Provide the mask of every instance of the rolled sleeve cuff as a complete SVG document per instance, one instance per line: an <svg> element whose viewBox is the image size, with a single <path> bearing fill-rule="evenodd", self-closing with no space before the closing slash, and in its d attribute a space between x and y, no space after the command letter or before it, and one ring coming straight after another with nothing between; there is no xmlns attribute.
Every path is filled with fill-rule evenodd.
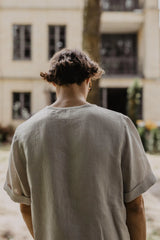
<svg viewBox="0 0 160 240"><path fill-rule="evenodd" d="M14 193L13 192L9 186L5 183L3 187L3 189L7 192L11 199L15 202L21 203L27 205L31 205L31 199L28 197L20 195L18 195Z"/></svg>
<svg viewBox="0 0 160 240"><path fill-rule="evenodd" d="M147 175L144 180L131 191L127 193L124 193L124 202L127 202L125 203L133 201L135 199L143 193L147 191L157 180L157 179L154 174L149 174L151 175Z"/></svg>

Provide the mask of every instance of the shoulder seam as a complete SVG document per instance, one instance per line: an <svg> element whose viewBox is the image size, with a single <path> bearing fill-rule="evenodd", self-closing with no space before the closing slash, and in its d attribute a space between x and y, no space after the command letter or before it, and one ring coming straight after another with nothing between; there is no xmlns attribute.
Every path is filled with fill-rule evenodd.
<svg viewBox="0 0 160 240"><path fill-rule="evenodd" d="M125 144L126 141L125 136L126 125L125 122L125 117L126 119L129 117L123 114L120 114L121 116L122 121L123 125L123 130L122 139L121 143L122 141L120 149L121 151L121 160L122 158L122 154Z"/></svg>

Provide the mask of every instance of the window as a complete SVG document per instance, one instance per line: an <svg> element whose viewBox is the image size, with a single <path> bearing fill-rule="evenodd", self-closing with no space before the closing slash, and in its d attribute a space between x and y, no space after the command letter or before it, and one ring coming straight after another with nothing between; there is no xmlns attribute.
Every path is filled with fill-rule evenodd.
<svg viewBox="0 0 160 240"><path fill-rule="evenodd" d="M13 119L28 119L31 115L31 93L27 92L24 93L24 92L21 93L15 92L13 94L13 102L12 115Z"/></svg>
<svg viewBox="0 0 160 240"><path fill-rule="evenodd" d="M31 59L31 26L29 25L13 25L13 59L16 60L27 60Z"/></svg>
<svg viewBox="0 0 160 240"><path fill-rule="evenodd" d="M137 74L137 35L135 34L102 34L101 37L101 63L103 67L106 71L107 75L133 75Z"/></svg>
<svg viewBox="0 0 160 240"><path fill-rule="evenodd" d="M49 49L48 58L50 59L54 54L56 52L60 50L66 46L66 27L64 26L49 26L48 33L49 31Z"/></svg>
<svg viewBox="0 0 160 240"><path fill-rule="evenodd" d="M109 11L131 11L138 8L139 7L138 4L138 0L118 0L120 1L114 0L102 0L102 6L104 10Z"/></svg>

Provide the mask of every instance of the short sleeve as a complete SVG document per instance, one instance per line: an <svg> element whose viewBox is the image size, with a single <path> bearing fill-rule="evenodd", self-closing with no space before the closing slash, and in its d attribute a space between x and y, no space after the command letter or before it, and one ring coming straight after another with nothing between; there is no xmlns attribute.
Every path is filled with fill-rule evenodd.
<svg viewBox="0 0 160 240"><path fill-rule="evenodd" d="M140 195L146 191L156 182L156 178L153 172L150 164L148 160L145 152L138 132L135 126L129 117L123 115L124 125L124 134L122 155L121 164L123 181L124 191L124 202L129 202L135 199Z"/></svg>
<svg viewBox="0 0 160 240"><path fill-rule="evenodd" d="M23 149L20 143L16 134L16 132L13 137L10 150L9 159L8 169L6 175L6 179L3 188L8 194L13 201L24 204L29 205L31 204L30 194L30 190L27 177L26 168L26 163L24 154Z"/></svg>

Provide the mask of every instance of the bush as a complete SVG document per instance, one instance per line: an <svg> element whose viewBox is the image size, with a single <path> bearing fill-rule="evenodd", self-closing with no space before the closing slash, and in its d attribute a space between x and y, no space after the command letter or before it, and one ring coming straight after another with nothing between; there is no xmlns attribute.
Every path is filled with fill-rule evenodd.
<svg viewBox="0 0 160 240"><path fill-rule="evenodd" d="M141 121L137 121L137 128L141 138L141 140L145 150L146 151L150 153L160 153L160 126L156 125L154 122L148 121L145 122Z"/></svg>
<svg viewBox="0 0 160 240"><path fill-rule="evenodd" d="M138 115L138 113L140 108L141 100L141 88L142 90L140 83L138 79L137 79L132 83L134 84L130 86L127 90L127 114L131 119L136 126L137 126L136 122Z"/></svg>
<svg viewBox="0 0 160 240"><path fill-rule="evenodd" d="M142 143L145 151L147 151L148 146L147 145L147 138L148 132L146 128L144 127L138 127L138 131L141 138Z"/></svg>

